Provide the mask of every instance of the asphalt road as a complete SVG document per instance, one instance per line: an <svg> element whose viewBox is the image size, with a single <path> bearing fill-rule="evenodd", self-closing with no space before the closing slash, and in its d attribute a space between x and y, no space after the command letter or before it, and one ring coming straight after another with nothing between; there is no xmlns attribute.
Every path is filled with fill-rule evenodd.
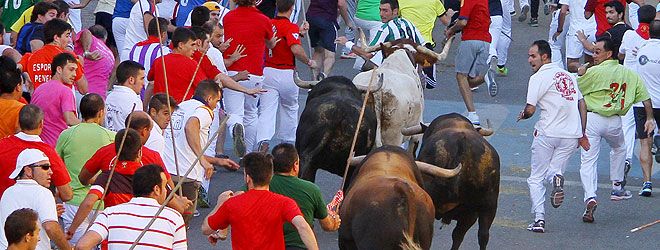
<svg viewBox="0 0 660 250"><path fill-rule="evenodd" d="M490 119L496 132L489 140L497 150L501 158L501 180L498 213L490 232L489 248L496 249L660 249L660 225L633 233L629 230L660 218L660 206L657 190L651 198L635 196L631 200L615 202L607 200L610 188L609 174L608 146L603 146L598 162L599 182L599 207L595 214L595 224L582 223L581 216L584 208L583 193L579 177L579 153L575 153L569 162L566 175L566 201L556 210L546 203L546 234L529 233L525 228L531 221L529 193L525 180L529 175L531 136L536 118L516 123L516 115L524 106L528 79L532 72L527 62L527 48L536 39L547 39L550 18L543 15L541 10L540 27L534 28L513 19L513 37L508 58L509 76L497 78L501 90L496 97L490 97L483 87L474 93L474 100L482 120ZM439 63L438 71L439 87L425 91L425 101L424 121L429 122L438 115L452 112L466 113L465 108L457 88L453 65L458 41L455 41L450 54L446 61ZM242 171L232 172L220 170L212 178L210 196L213 204L221 191L239 189L244 185ZM210 212L211 208L200 208L201 216L193 219L188 235L189 249L231 249L230 241L221 242L215 247L210 246L199 230L203 218ZM323 193L325 200L329 201L341 182L341 178L320 170L316 180ZM440 229L440 222L436 221L432 249L448 249L451 245L451 235L455 222ZM337 234L333 232L323 232L317 224L315 230L321 249L337 249ZM635 195L641 186L641 172L638 159L634 159L628 187ZM332 74L353 77L357 72L352 69L352 60L338 60ZM467 234L463 243L463 249L478 249L476 223ZM83 12L84 27L89 27L93 19L91 12L96 4L95 0ZM660 175L657 162L653 176L656 189L660 188ZM438 42L442 37L443 25L437 25L435 37ZM301 112L304 107L305 91L301 91ZM309 77L305 69L300 69L301 77ZM226 151L231 152L229 142Z"/></svg>

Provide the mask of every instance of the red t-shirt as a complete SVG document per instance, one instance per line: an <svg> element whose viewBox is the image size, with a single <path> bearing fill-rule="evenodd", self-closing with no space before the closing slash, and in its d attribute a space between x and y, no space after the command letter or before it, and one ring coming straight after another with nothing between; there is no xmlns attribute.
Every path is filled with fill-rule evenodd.
<svg viewBox="0 0 660 250"><path fill-rule="evenodd" d="M197 65L196 61L181 54L175 53L171 53L169 54L155 59L152 65L160 65L164 59L167 73L167 77L169 88L169 95L175 99L178 103L191 98L199 82L203 80L207 79L205 72L201 71L197 73L185 99L184 95L189 86ZM162 67L151 67L147 77L149 81L154 81L154 85L153 94L162 93L166 93L164 72Z"/></svg>
<svg viewBox="0 0 660 250"><path fill-rule="evenodd" d="M23 65L23 71L27 72L34 85L35 90L41 84L50 80L52 74L51 65L55 56L63 52L69 53L77 59L78 57L73 53L66 51L55 45L47 44L40 49L33 53L28 53L22 57L19 64ZM84 72L82 64L76 59L78 67L76 73L75 82L82 78Z"/></svg>
<svg viewBox="0 0 660 250"><path fill-rule="evenodd" d="M608 23L606 16L605 8L605 4L613 0L587 0L587 3L585 5L585 11L592 12L596 19L597 28L596 35L598 37L604 33L612 27L612 25ZM626 4L630 1L623 0L619 0L623 5L625 10Z"/></svg>
<svg viewBox="0 0 660 250"><path fill-rule="evenodd" d="M249 249L258 249L262 250L271 249L284 249L285 246L284 241L283 226L285 222L291 222L294 217L302 214L295 201L288 197L264 190L250 190L245 193L229 199L221 206L217 212L208 218L208 224L214 230L227 228L230 224L232 227L232 247L234 250Z"/></svg>
<svg viewBox="0 0 660 250"><path fill-rule="evenodd" d="M196 74L204 73L206 77L206 79L214 79L217 75L221 73L221 71L214 65L212 63L207 55L204 55L203 59L202 56L202 52L196 50L193 54L192 58L195 62L196 60L196 66L198 62L199 63L201 57L201 62L199 72Z"/></svg>
<svg viewBox="0 0 660 250"><path fill-rule="evenodd" d="M478 40L490 43L492 38L489 32L490 18L488 3L488 0L463 0L459 15L459 19L467 20L467 24L462 31L462 41L471 40Z"/></svg>
<svg viewBox="0 0 660 250"><path fill-rule="evenodd" d="M223 54L226 59L236 50L239 43L246 47L244 52L247 56L240 59L227 68L230 71L241 71L246 70L250 73L259 76L263 75L264 57L264 53L266 49L266 45L265 41L272 38L274 30L270 20L255 7L238 7L231 11L225 16L223 21L225 29L225 40L233 39L231 45Z"/></svg>
<svg viewBox="0 0 660 250"><path fill-rule="evenodd" d="M51 177L52 184L56 186L60 186L68 184L71 180L69 174L63 161L52 147L45 143L41 142L25 141L13 135L0 139L0 167L0 198L7 188L15 184L15 180L9 179L9 175L15 170L18 155L24 150L30 148L41 150L49 159L53 173Z"/></svg>
<svg viewBox="0 0 660 250"><path fill-rule="evenodd" d="M84 168L93 174L97 173L99 171L110 170L112 162L116 155L115 149L115 145L116 144L112 143L97 150L93 156L85 163ZM154 164L158 165L163 168L168 180L171 178L159 153L143 146L142 149L142 156L141 161L142 165L147 165ZM120 169L116 167L116 172ZM117 166L120 166L118 161Z"/></svg>
<svg viewBox="0 0 660 250"><path fill-rule="evenodd" d="M105 207L109 207L128 202L133 198L132 187L132 179L134 174L137 169L144 166L138 162L128 161L118 161L117 166L107 190L105 191L106 195L103 199L104 205ZM109 178L110 170L103 170L101 174L96 179L88 194L92 194L96 196L100 199L103 194L103 190Z"/></svg>
<svg viewBox="0 0 660 250"><path fill-rule="evenodd" d="M301 45L299 30L299 27L287 18L283 17L275 17L272 21L273 25L277 31L277 37L281 39L271 51L267 53L265 62L267 67L282 69L295 69L295 58L290 47L296 44Z"/></svg>

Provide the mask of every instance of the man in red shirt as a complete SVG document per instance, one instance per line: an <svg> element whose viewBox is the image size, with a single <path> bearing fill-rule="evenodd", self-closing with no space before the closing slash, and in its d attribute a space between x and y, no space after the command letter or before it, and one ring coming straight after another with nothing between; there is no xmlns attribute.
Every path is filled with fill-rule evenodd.
<svg viewBox="0 0 660 250"><path fill-rule="evenodd" d="M489 68L486 64L488 57L491 38L489 31L490 20L488 0L464 0L463 5L460 9L458 20L456 24L446 30L445 34L447 38L451 37L458 32L462 30L462 40L459 46L459 50L455 61L457 75L456 76L460 92L462 96L468 112L467 118L476 126L480 125L479 119L474 106L471 88L481 85L484 81L484 77Z"/></svg>
<svg viewBox="0 0 660 250"><path fill-rule="evenodd" d="M266 48L273 49L278 41L270 20L255 7L256 0L236 0L237 8L229 12L224 18L225 36L226 40L232 40L230 46L223 54L225 58L229 58L240 45L244 46L246 56L239 59L227 68L230 77L246 69L249 73L249 79L238 83L247 88L260 87L264 79L263 74L264 56ZM247 151L252 151L256 141L257 122L258 118L257 108L258 98L231 90L227 90L222 93L226 107L226 113L230 115L226 125L231 129L236 156L242 157Z"/></svg>
<svg viewBox="0 0 660 250"><path fill-rule="evenodd" d="M69 201L73 196L73 192L69 184L71 180L65 165L54 149L50 146L42 141L39 136L43 128L44 113L37 105L26 105L19 111L19 125L22 132L0 139L0 164L0 180L0 198L7 188L15 184L15 180L8 178L13 168L6 166L15 166L18 155L25 149L30 148L38 149L45 153L50 160L51 166L53 172L52 181L57 190L57 194L62 201Z"/></svg>
<svg viewBox="0 0 660 250"><path fill-rule="evenodd" d="M317 64L306 55L300 41L301 29L289 20L296 0L278 0L276 3L278 12L276 17L271 21L277 32L276 35L280 40L275 47L267 52L264 71L264 89L269 91L261 95L260 100L256 140L258 144L256 149L263 153L268 151L268 142L275 134L276 115L279 107L279 121L277 141L295 142L295 135L298 122L298 96L299 88L295 85L293 77L295 68L295 59L297 58L312 68L316 68ZM305 22L303 26L303 31L308 31L309 25Z"/></svg>
<svg viewBox="0 0 660 250"><path fill-rule="evenodd" d="M290 198L269 191L269 186L273 173L272 156L255 152L247 155L240 161L244 171L244 177L249 191L241 194L237 193L235 197L231 191L224 192L218 196L218 203L214 209L204 220L202 226L203 235L209 235L209 240L214 246L218 239L224 240L227 236L221 231L232 225L232 249L284 249L283 224L290 221L297 230L307 249L314 250L318 248L315 236L311 228L302 215L295 201Z"/></svg>
<svg viewBox="0 0 660 250"><path fill-rule="evenodd" d="M54 19L45 23L44 28L44 43L47 43L42 48L31 54L25 54L19 63L25 72L27 72L34 86L32 90L36 89L43 83L49 81L52 75L51 64L55 56L64 52L71 53L75 58L75 54L65 50L70 42L73 29L68 23L59 19ZM82 65L78 59L77 64L76 78L75 76L74 81L77 90L82 94L87 93L87 79L84 77Z"/></svg>
<svg viewBox="0 0 660 250"><path fill-rule="evenodd" d="M587 0L585 7L584 15L586 19L590 18L595 14L597 28L596 33L596 38L598 38L604 33L612 27L612 24L608 23L606 15L605 4L611 1L618 1L622 3L625 9L627 3L633 2L638 4L640 6L644 6L644 0Z"/></svg>
<svg viewBox="0 0 660 250"><path fill-rule="evenodd" d="M153 94L160 93L166 93L165 84L165 77L169 86L169 95L173 97L179 103L191 98L195 89L199 81L207 79L214 79L225 87L241 92L247 95L255 95L262 92L260 88L249 87L243 87L226 75L220 73L216 68L214 72L209 66L216 67L215 66L202 63L204 66L195 74L198 63L193 59L195 53L199 47L194 32L187 28L179 27L174 32L172 38L172 43L173 51L169 54L155 59L151 66L147 79L153 82L147 89L145 95L145 100L149 100ZM164 60L167 76L166 76L162 66ZM195 78L189 88L193 74ZM197 58L202 58L200 53ZM185 97L186 90L189 90Z"/></svg>

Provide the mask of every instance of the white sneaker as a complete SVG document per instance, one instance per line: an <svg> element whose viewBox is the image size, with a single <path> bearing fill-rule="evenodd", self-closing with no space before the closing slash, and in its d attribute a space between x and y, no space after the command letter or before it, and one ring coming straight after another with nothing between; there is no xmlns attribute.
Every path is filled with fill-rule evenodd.
<svg viewBox="0 0 660 250"><path fill-rule="evenodd" d="M479 118L480 117L476 114L474 114L468 113L467 117L471 122L474 125L480 125Z"/></svg>

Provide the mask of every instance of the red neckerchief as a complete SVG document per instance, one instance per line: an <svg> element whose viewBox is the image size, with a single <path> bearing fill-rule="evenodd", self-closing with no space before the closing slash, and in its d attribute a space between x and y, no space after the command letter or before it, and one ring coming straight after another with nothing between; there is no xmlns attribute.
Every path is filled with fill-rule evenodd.
<svg viewBox="0 0 660 250"><path fill-rule="evenodd" d="M142 46L154 43L159 43L160 41L159 37L153 36L149 36L148 39L137 43L136 46Z"/></svg>
<svg viewBox="0 0 660 250"><path fill-rule="evenodd" d="M640 23L637 30L636 31L643 39L648 40L650 37L649 30L650 32L650 24L644 23Z"/></svg>

